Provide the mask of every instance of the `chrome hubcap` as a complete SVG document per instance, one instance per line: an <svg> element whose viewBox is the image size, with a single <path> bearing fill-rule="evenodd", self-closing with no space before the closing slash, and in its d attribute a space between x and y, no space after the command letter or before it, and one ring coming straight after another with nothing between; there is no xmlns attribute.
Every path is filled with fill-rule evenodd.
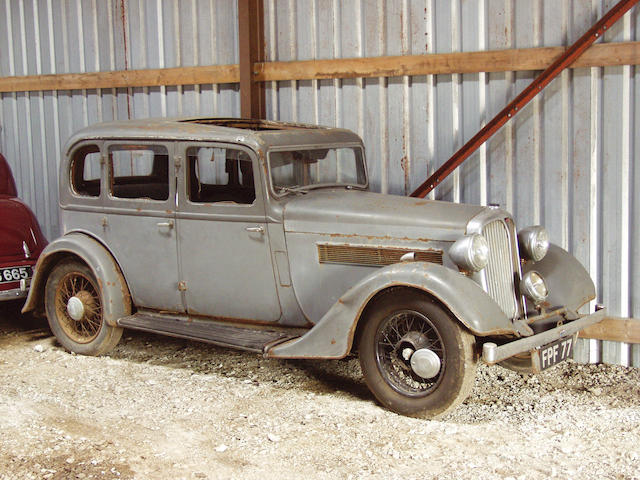
<svg viewBox="0 0 640 480"><path fill-rule="evenodd" d="M80 321L84 317L85 313L85 308L83 302L76 296L72 296L67 303L67 313L72 319L76 321Z"/></svg>
<svg viewBox="0 0 640 480"><path fill-rule="evenodd" d="M415 374L423 378L433 378L439 373L441 366L441 361L437 354L431 350L426 348L421 348L413 353L410 360L411 368Z"/></svg>

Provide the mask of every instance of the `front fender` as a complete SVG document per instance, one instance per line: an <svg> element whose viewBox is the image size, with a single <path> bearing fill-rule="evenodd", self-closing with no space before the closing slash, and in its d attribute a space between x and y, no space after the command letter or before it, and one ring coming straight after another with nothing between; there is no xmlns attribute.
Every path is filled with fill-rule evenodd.
<svg viewBox="0 0 640 480"><path fill-rule="evenodd" d="M557 245L551 244L545 257L540 262L527 262L523 267L523 273L534 270L541 274L547 285L549 293L546 302L550 307L562 306L576 312L581 306L595 298L595 286L587 271L575 257Z"/></svg>
<svg viewBox="0 0 640 480"><path fill-rule="evenodd" d="M474 334L480 336L512 334L518 333L511 320L507 318L498 305L475 282L455 271L437 264L421 262L395 264L378 270L348 290L329 310L312 329L303 336L275 346L266 352L266 356L281 358L341 358L347 355L351 349L357 323L368 302L379 292L391 287L400 286L418 289L430 294L442 303L467 328Z"/></svg>
<svg viewBox="0 0 640 480"><path fill-rule="evenodd" d="M115 326L118 319L129 314L131 310L131 299L126 282L115 260L104 246L90 236L80 233L73 233L63 236L50 243L42 252L35 267L35 271L28 296L22 311L24 313L34 310L43 311L45 285L50 272L60 259L72 256L80 258L92 271L102 291L103 309L103 317L109 325Z"/></svg>

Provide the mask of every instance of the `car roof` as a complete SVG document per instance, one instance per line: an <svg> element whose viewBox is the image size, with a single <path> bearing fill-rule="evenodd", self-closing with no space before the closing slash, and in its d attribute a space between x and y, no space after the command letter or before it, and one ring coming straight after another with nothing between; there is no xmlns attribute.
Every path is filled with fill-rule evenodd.
<svg viewBox="0 0 640 480"><path fill-rule="evenodd" d="M84 128L73 135L67 143L67 152L78 142L91 139L172 140L199 141L217 141L244 144L257 150L291 146L362 143L361 139L354 132L344 129L286 122L237 118L193 117L167 117L163 118L124 120L100 123Z"/></svg>
<svg viewBox="0 0 640 480"><path fill-rule="evenodd" d="M17 193L15 181L8 163L4 156L0 152L0 195L4 195L12 197L17 197Z"/></svg>

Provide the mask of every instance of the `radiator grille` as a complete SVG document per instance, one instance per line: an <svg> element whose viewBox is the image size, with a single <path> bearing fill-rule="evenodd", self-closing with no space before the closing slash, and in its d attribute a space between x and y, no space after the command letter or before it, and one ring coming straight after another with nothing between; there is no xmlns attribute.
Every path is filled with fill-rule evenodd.
<svg viewBox="0 0 640 480"><path fill-rule="evenodd" d="M433 263L442 264L443 251L439 250L420 250L401 248L375 247L361 246L343 245L317 244L319 263L347 264L369 266L385 266L400 262L400 258L405 254L411 252L415 252L415 261L421 261Z"/></svg>
<svg viewBox="0 0 640 480"><path fill-rule="evenodd" d="M512 252L508 232L505 224L501 221L494 221L483 227L483 233L489 245L489 260L485 271L488 293L499 305L503 311L507 316L512 318L516 315L517 307L515 292L514 275L514 269L512 261Z"/></svg>

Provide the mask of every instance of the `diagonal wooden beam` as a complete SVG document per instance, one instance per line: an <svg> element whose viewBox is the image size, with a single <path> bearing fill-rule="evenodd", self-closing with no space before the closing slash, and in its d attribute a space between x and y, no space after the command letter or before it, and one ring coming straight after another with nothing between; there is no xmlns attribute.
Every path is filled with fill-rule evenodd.
<svg viewBox="0 0 640 480"><path fill-rule="evenodd" d="M527 87L511 102L464 145L447 161L412 193L411 196L423 198L438 185L470 156L475 151L525 106L557 76L574 62L597 40L629 10L640 0L621 0L610 10L563 54L550 65Z"/></svg>

